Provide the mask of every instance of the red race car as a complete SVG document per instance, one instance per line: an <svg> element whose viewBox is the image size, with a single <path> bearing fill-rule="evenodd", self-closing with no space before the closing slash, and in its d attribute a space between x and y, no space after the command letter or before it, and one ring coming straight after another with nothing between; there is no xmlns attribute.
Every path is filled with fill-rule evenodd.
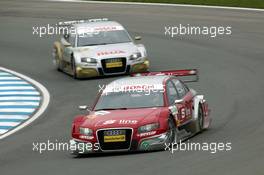
<svg viewBox="0 0 264 175"><path fill-rule="evenodd" d="M187 138L209 127L210 121L208 105L203 95L198 95L196 91L187 87L185 82L194 81L198 81L198 73L195 68L190 70L180 70L153 72L134 74L129 77L119 79L112 82L103 88L99 94L95 103L91 110L87 110L87 106L80 106L81 109L86 109L89 114L76 116L72 125L72 138L70 141L72 153L77 154L97 152L126 151L141 150L139 151L164 149L165 145L178 142ZM177 77L189 77L186 81Z"/></svg>

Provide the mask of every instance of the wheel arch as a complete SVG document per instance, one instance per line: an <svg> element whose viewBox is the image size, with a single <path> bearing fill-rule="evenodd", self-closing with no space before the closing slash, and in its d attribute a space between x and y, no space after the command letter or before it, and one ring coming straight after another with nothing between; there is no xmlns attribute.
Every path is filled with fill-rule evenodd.
<svg viewBox="0 0 264 175"><path fill-rule="evenodd" d="M193 116L192 114L193 120L197 120L198 118L198 114L200 104L202 106L204 102L205 104L205 100L203 95L196 95L193 100ZM203 106L202 109L203 111Z"/></svg>

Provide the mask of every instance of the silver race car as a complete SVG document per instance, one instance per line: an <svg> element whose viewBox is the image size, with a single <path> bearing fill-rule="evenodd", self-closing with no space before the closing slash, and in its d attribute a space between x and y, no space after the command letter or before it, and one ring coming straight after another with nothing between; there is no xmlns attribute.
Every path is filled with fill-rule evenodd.
<svg viewBox="0 0 264 175"><path fill-rule="evenodd" d="M54 42L53 51L53 60L56 67L59 71L65 72L71 75L75 78L84 78L109 75L146 72L149 68L149 63L144 45L135 43L126 30L122 25L114 21L110 21L104 18L105 19L95 19L74 21L60 22L59 24L60 30L64 30L61 40ZM142 38L138 36L134 40L139 40Z"/></svg>

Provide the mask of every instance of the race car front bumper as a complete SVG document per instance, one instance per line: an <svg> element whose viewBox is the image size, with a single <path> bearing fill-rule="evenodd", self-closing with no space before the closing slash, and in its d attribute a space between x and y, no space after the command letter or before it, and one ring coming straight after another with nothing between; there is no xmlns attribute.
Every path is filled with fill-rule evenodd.
<svg viewBox="0 0 264 175"><path fill-rule="evenodd" d="M143 63L139 63L132 65L131 70L130 72L133 73L138 73L147 72L149 68L149 60L146 59Z"/></svg>
<svg viewBox="0 0 264 175"><path fill-rule="evenodd" d="M77 77L80 78L87 78L100 76L100 75L97 69L95 68L89 68L78 66L76 69Z"/></svg>
<svg viewBox="0 0 264 175"><path fill-rule="evenodd" d="M86 154L91 153L98 152L98 149L95 148L93 144L94 143L89 142L85 142L80 140L75 139L71 139L70 142L70 150L71 154L76 155L82 154Z"/></svg>
<svg viewBox="0 0 264 175"><path fill-rule="evenodd" d="M93 153L103 152L130 151L144 151L161 150L165 148L165 143L167 142L168 138L168 133L166 132L161 134L145 138L138 141L134 140L133 140L131 144L132 144L129 150L115 150L113 147L113 150L109 150L105 151L101 150L99 144L97 143L88 142L80 140L75 139L71 139L70 142L70 147L75 149L71 149L71 153L75 155Z"/></svg>
<svg viewBox="0 0 264 175"><path fill-rule="evenodd" d="M163 133L159 135L154 136L142 139L139 145L138 150L143 151L157 150L161 150L165 148L165 143L167 142L168 138L168 133L166 132L164 133Z"/></svg>
<svg viewBox="0 0 264 175"><path fill-rule="evenodd" d="M101 76L110 75L110 74L113 75L121 74L136 73L147 72L149 69L149 64L150 64L148 59L145 59L143 62L127 65L126 71L125 72L109 73L105 73L102 68L94 66L89 67L80 65L79 64L76 68L76 73L78 78L88 78Z"/></svg>

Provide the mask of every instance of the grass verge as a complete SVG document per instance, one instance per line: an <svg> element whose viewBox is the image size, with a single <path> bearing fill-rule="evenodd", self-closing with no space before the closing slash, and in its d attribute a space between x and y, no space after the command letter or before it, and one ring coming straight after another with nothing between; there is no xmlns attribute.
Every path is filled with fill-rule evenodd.
<svg viewBox="0 0 264 175"><path fill-rule="evenodd" d="M264 8L264 0L103 0L101 1L105 1L124 2L139 2L158 3L166 3L183 4L202 5L223 6L236 7L255 8ZM99 1L101 0L97 0Z"/></svg>

